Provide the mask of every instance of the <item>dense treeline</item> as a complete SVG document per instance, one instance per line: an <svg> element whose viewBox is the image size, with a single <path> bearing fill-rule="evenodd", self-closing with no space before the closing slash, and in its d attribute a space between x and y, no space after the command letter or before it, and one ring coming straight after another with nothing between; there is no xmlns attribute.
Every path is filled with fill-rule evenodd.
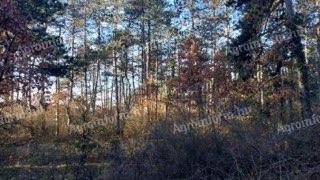
<svg viewBox="0 0 320 180"><path fill-rule="evenodd" d="M112 1L94 0L27 0L1 0L0 5L0 126L1 133L0 176L6 179L14 178L36 179L45 177L63 179L291 179L316 179L320 177L319 153L320 73L320 16L318 1L272 0L117 0Z"/></svg>

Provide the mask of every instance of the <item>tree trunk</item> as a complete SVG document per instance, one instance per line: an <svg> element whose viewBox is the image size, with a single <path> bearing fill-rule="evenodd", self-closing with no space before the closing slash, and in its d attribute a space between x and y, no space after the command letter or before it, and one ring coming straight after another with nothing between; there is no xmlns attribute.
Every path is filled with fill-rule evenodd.
<svg viewBox="0 0 320 180"><path fill-rule="evenodd" d="M308 119L311 118L312 114L311 104L310 89L309 80L310 78L309 73L309 69L307 65L303 50L303 46L301 42L301 38L299 34L298 33L298 29L296 25L293 21L294 14L295 14L291 0L285 0L286 8L288 23L288 28L296 35L292 38L294 46L293 49L293 53L296 57L298 66L301 73L301 93L302 111L302 115L304 119Z"/></svg>
<svg viewBox="0 0 320 180"><path fill-rule="evenodd" d="M118 75L117 54L114 50L114 65L115 69L114 67L115 83L115 88L116 104L116 113L117 129L117 134L120 135L121 133L121 129L120 124L121 126L120 119L120 114L119 97L119 92Z"/></svg>
<svg viewBox="0 0 320 180"><path fill-rule="evenodd" d="M100 59L98 59L97 62L96 74L94 71L93 73L95 78L93 80L93 84L94 82L93 87L92 102L91 104L93 113L95 113L96 100L97 94L98 85L100 70Z"/></svg>
<svg viewBox="0 0 320 180"><path fill-rule="evenodd" d="M318 90L318 102L320 105L320 22L319 23L317 26L318 26L316 30L317 36L316 34L317 40L317 56L315 57L316 61L315 61L317 65L316 64L318 76L317 82L318 88L317 86ZM318 20L320 21L320 18L319 16Z"/></svg>
<svg viewBox="0 0 320 180"><path fill-rule="evenodd" d="M85 7L84 22L84 60L85 64L84 73L85 92L85 100L86 110L89 110L90 109L89 105L88 101L89 103L88 92L88 76L87 78L88 74L87 76L88 71L87 60L88 62L87 53L87 7Z"/></svg>

